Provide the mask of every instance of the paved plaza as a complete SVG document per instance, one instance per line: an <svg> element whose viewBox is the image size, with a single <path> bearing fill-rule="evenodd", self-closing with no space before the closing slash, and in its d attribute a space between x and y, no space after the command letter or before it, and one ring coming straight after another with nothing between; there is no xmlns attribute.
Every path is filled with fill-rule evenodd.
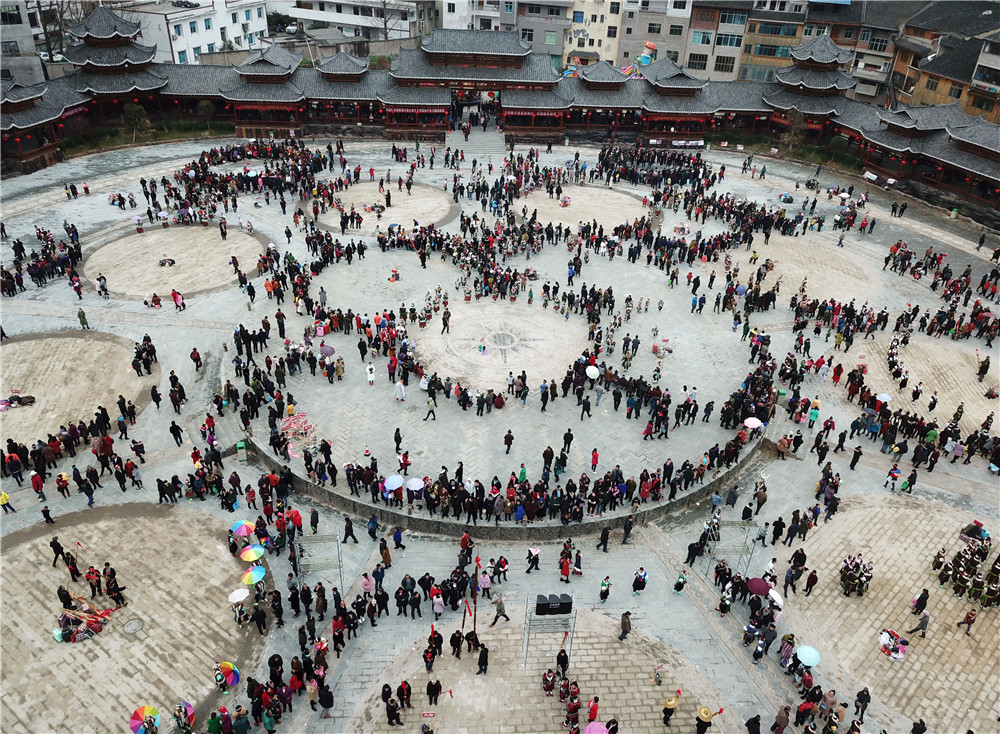
<svg viewBox="0 0 1000 734"><path fill-rule="evenodd" d="M3 221L10 235L35 248L34 225L52 230L58 240L65 220L79 227L84 256L82 300L59 278L1 301L0 394L33 395L38 402L2 413L7 437L29 445L69 421L92 417L99 404L115 418L119 394L139 408L137 424L128 428L145 446L144 489L121 492L113 477L104 476L93 509L85 496L61 497L49 477L44 505L29 487L4 476L2 486L17 512L2 516L2 731L41 733L123 731L132 710L153 704L164 714L160 731L173 731L169 713L181 698L194 702L202 733L209 711L250 705L244 684L220 696L212 683L212 663L231 660L245 676L268 680L268 657L281 654L287 681L302 626L285 601L283 627L276 627L268 604L266 635L235 625L228 600L247 564L229 556L226 532L236 519L253 521L261 514L242 499L235 514L221 510L217 499L156 505L156 479L188 476L213 395L235 376L233 329L270 319L273 358L301 344L312 319L298 315L290 293L282 305L289 344L277 337L276 302L267 297L255 261L271 241L301 261L313 260L291 214L309 206L293 197L284 216L276 200L241 195L224 243L216 224L135 231L132 215L106 203L108 194L133 193L143 203L139 180L169 178L208 145L201 141L81 157L3 184ZM376 458L382 475L396 471L395 429L413 463L408 476L453 475L460 460L467 480L489 484L524 469L530 482L543 474L542 452L573 429L565 479L620 468L626 478L695 461L735 433L719 426L719 409L755 367L731 313L715 313L712 302L726 285L722 260L679 265L680 284L668 288L665 272L591 251L573 285L564 242L505 263L520 270L534 267L532 298L465 300L459 268L432 252L424 268L408 248L384 252L374 242L392 224L459 230L459 213L484 215L478 201L452 197L452 177L458 172L438 166L416 172L412 194L396 189L405 164L393 161L388 143L347 143L348 168L360 165L362 183L339 196L360 211L378 200L377 180L390 171L391 206L380 219L366 212L361 230L349 230L341 241L364 239L366 256L326 267L314 280L313 294L323 285L330 307L370 314L421 306L438 287L449 293L450 329L442 334L442 307L424 327L406 325L417 359L429 371L470 387L506 393L508 372L528 374L529 395L500 409L462 412L453 396L438 395L436 421L426 421L426 397L414 379L396 401L384 357L370 387L354 333L322 338L346 363L340 382L305 372L287 378L286 393L342 466ZM673 727L693 732L697 706L720 710L711 731L739 733L754 714L768 727L779 706L800 699L776 660L776 646L757 666L740 628L748 621L745 603L722 618L709 556L684 565L710 514L707 489L697 487L664 512L642 507L628 545L620 544L624 509L588 524L588 535L536 518L533 526L450 519L405 530L405 550L392 548L392 515L380 504L392 567L386 570L389 616L365 620L325 676L335 697L328 719L311 710L305 694L285 713L278 731L389 732L381 690L406 678L413 688L414 709L403 712L404 732L432 721L438 732L558 732L566 709L540 688L542 672L554 665L561 634L532 637L524 658L524 619L537 594L572 593L577 616L569 645L583 704L600 695L600 720L616 717L623 733L662 731L662 701L683 690ZM826 458L843 478L840 511L803 541L740 551L758 526L813 505L822 463L809 451L816 430L787 420L782 403L760 442L732 472L705 475L724 487L739 485L736 508L728 508L719 554L759 577L772 557L779 582L800 545L820 584L807 596L790 593L778 626L823 657L814 674L848 704L851 723L854 695L864 685L873 692L862 732L909 732L911 722L924 718L930 732L998 731L998 609L982 610L968 637L956 625L970 605L953 597L930 570L934 552L961 548L958 532L977 518L993 532L1000 528L997 482L980 456L965 464L943 457L932 473L920 468L913 495L897 496L882 485L891 463L880 443L856 436ZM769 244L728 251L743 283L769 258L763 290L781 282L776 309L751 314L750 323L769 334L779 360L793 349L791 295L871 304L892 314L886 329L844 351L808 327L813 358L823 355L849 370L862 363L874 390L893 395L892 406L925 414L934 390L946 421L961 402L963 434L975 430L998 405L983 395L996 382L997 349L917 332L901 351L911 388L898 390L886 365L893 318L909 306L933 312L943 304L928 278L914 279L882 269L889 246L903 238L918 255L932 246L975 283L988 271L997 233L975 251L981 228L911 200L905 218L890 218L889 206L904 197L872 189L867 211L878 223L871 235L825 228L792 238L772 233ZM590 346L585 320L558 312L542 298L542 285L612 287L622 315L627 295L650 308L636 309L616 332L619 347L607 359L621 371L621 340L627 334L641 339L627 375L653 379L675 396L697 387L698 404L714 403L714 414L671 430L669 440L642 441L647 416L629 421L608 392L584 416L572 392L540 408L539 383L559 383L568 365ZM301 479L289 502L303 514L307 565L297 583L339 588L348 605L363 591L361 575L383 560L365 530L370 498L350 498L342 471L336 488L305 490L301 440L293 440L291 467ZM476 620L491 665L485 677L476 675L476 652L452 658L448 637L473 621L447 608L438 623L426 600L418 617L397 616L392 596L405 574L443 579L455 567L460 537L467 530L483 563L503 555L511 562L507 581L492 587L511 619L491 628L495 609L481 597ZM89 596L86 582L71 583L61 561L52 569L49 539L75 547L82 569L111 562L128 587L129 602L95 638L78 644L59 644L53 638L60 583ZM539 190L515 202L543 225L596 221L607 231L648 214L648 186L567 185L568 207ZM780 160L767 160L767 180L741 175L739 154L713 150L703 154L726 178L713 190L774 205L815 169ZM801 387L835 423L830 448L859 412L843 386L811 373ZM905 632L917 623L909 604L923 587L930 589L927 638L916 636L901 663L879 652L878 632L889 627ZM843 597L837 577L843 557L859 552L875 564L875 576L865 598ZM433 623L446 640L433 674L445 691L437 708L428 706L422 656ZM573 536L584 573L561 585L555 570L562 537ZM131 367L132 346L148 333L159 353L151 376L139 378ZM682 211L663 213L662 231L727 232L725 221L689 222ZM243 486L267 471L253 453L246 462L227 450L222 479L238 471ZM288 553L267 556L267 584L287 597ZM591 167L598 161L596 147L558 148L540 166L564 166L577 152ZM247 438L229 408L216 430L224 450ZM787 461L778 460L773 443L784 433L801 429L806 441ZM769 498L750 524L735 523L762 478ZM59 460L56 472L98 465L88 446ZM235 255L258 289L253 304L239 287L228 259ZM186 388L187 400L179 416L166 399L173 371ZM596 531L605 518L615 522L608 555L597 549ZM702 312L692 312L689 270L709 300ZM88 180L92 196L67 201L62 185ZM253 424L254 442L267 454L266 408ZM824 168L822 187L865 183ZM339 546L348 502L358 542ZM995 363L984 384L976 380L977 350ZM339 237L341 221L334 211L319 215L320 227ZM632 596L632 576L641 565L650 577L642 596ZM541 571L525 574L528 547L540 549ZM97 297L93 284L99 272L108 277L110 300ZM815 208L831 222L836 202L821 194ZM622 612L632 611L633 634L619 642ZM399 523L427 518L426 508L400 510ZM186 294L187 309L177 313L168 297L174 288ZM133 460L128 441L113 435L116 453ZM142 304L154 291L166 300L162 310ZM607 603L598 598L605 575L614 583ZM165 403L157 411L148 395L156 383ZM314 506L320 518L316 540L307 521ZM924 397L914 406L909 390L922 381ZM0 260L8 268L11 241L2 241ZM672 586L683 571L689 580L682 595ZM196 371L189 352L197 347L205 364ZM56 525L47 525L38 510L48 505ZM316 628L332 639L329 614ZM237 222L253 221L254 236L240 231ZM849 469L854 446L865 454Z"/></svg>

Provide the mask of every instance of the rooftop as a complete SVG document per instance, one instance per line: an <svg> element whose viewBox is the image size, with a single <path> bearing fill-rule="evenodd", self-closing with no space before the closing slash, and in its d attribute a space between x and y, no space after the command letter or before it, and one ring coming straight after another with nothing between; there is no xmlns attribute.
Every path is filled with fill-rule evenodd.
<svg viewBox="0 0 1000 734"><path fill-rule="evenodd" d="M608 62L598 62L600 63L590 64L579 69L579 76L588 82L599 83L623 83L626 79L624 73L619 69Z"/></svg>
<svg viewBox="0 0 1000 734"><path fill-rule="evenodd" d="M140 24L128 21L103 6L98 6L88 17L79 23L67 29L70 34L79 38L91 37L97 39L132 38L140 31Z"/></svg>
<svg viewBox="0 0 1000 734"><path fill-rule="evenodd" d="M394 78L408 80L438 79L443 80L505 82L531 84L554 84L560 77L554 70L547 55L539 54L531 54L526 56L521 68L507 68L464 66L435 66L430 64L423 50L400 48L398 57L392 64L390 72ZM482 35L490 36L500 32L489 32Z"/></svg>
<svg viewBox="0 0 1000 734"><path fill-rule="evenodd" d="M336 75L358 75L363 73L368 67L369 63L368 59L357 57L345 52L341 52L331 56L324 58L314 67L325 74Z"/></svg>
<svg viewBox="0 0 1000 734"><path fill-rule="evenodd" d="M775 74L776 79L785 86L816 90L828 90L833 89L844 90L853 88L857 83L857 79L837 70L825 71L791 66L779 68Z"/></svg>
<svg viewBox="0 0 1000 734"><path fill-rule="evenodd" d="M487 32L471 30L447 29L438 28L433 31L433 36L422 41L422 48L429 53L446 54L509 56L525 57L530 53L530 44L522 40L517 31L491 31Z"/></svg>
<svg viewBox="0 0 1000 734"><path fill-rule="evenodd" d="M919 62L919 68L928 73L963 82L969 82L973 77L983 45L983 41L978 39L961 40L954 38L945 38L940 42L938 51L932 58L928 56Z"/></svg>
<svg viewBox="0 0 1000 734"><path fill-rule="evenodd" d="M642 75L654 85L663 88L692 88L699 89L704 87L709 83L705 80L698 79L665 56L664 58L640 69Z"/></svg>
<svg viewBox="0 0 1000 734"><path fill-rule="evenodd" d="M66 48L63 53L69 61L78 66L88 65L102 67L118 67L130 64L145 64L152 61L156 52L156 46L144 46L134 42L120 46L90 46L83 44Z"/></svg>
<svg viewBox="0 0 1000 734"><path fill-rule="evenodd" d="M918 28L926 29L941 33L952 34L967 38L995 32L1000 28L1000 2L981 2L933 2L911 17L906 24Z"/></svg>
<svg viewBox="0 0 1000 734"><path fill-rule="evenodd" d="M896 126L918 130L941 130L950 127L967 126L973 118L964 113L956 102L948 105L938 105L919 107L914 107L901 103L892 110L879 110L877 114L882 121Z"/></svg>
<svg viewBox="0 0 1000 734"><path fill-rule="evenodd" d="M853 56L853 51L838 46L826 33L791 48L790 53L792 58L799 61L808 61L819 64L843 64L849 61Z"/></svg>
<svg viewBox="0 0 1000 734"><path fill-rule="evenodd" d="M236 69L241 75L258 76L279 76L291 74L298 66L302 59L302 55L292 53L277 45L271 44L262 50L258 49L251 51L247 58Z"/></svg>

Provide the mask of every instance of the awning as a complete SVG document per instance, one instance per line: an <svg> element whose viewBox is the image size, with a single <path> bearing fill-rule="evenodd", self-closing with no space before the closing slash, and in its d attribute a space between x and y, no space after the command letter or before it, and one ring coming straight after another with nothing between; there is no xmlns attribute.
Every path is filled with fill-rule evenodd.
<svg viewBox="0 0 1000 734"><path fill-rule="evenodd" d="M440 107L407 107L387 105L385 107L386 112L391 113L431 113L446 114L449 112L448 108Z"/></svg>

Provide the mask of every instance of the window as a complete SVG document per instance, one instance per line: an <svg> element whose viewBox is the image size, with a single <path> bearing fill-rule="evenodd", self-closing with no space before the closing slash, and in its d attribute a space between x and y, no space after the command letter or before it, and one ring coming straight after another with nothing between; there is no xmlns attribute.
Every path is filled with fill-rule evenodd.
<svg viewBox="0 0 1000 734"><path fill-rule="evenodd" d="M742 35L719 33L716 38L716 46L739 48L742 44L743 39Z"/></svg>
<svg viewBox="0 0 1000 734"><path fill-rule="evenodd" d="M841 32L841 38L848 40L853 39L854 35L854 28L844 28Z"/></svg>
<svg viewBox="0 0 1000 734"><path fill-rule="evenodd" d="M790 51L789 47L763 44L757 44L754 48L753 54L759 56L783 58L787 58L790 57Z"/></svg>
<svg viewBox="0 0 1000 734"><path fill-rule="evenodd" d="M651 35L657 35L661 33L661 24L657 23L648 24L647 32Z"/></svg>
<svg viewBox="0 0 1000 734"><path fill-rule="evenodd" d="M487 31L492 30L492 20L489 18L480 18L480 30L484 30Z"/></svg>
<svg viewBox="0 0 1000 734"><path fill-rule="evenodd" d="M794 4L792 7L792 13L803 13L803 4ZM834 5L833 10L834 14L835 13L839 12L839 7L835 6Z"/></svg>
<svg viewBox="0 0 1000 734"><path fill-rule="evenodd" d="M192 49L192 50L194 58L197 62L201 54L201 46L197 46Z"/></svg>
<svg viewBox="0 0 1000 734"><path fill-rule="evenodd" d="M551 17L556 17L563 18L563 12L562 8L555 7L549 6L547 9L547 15Z"/></svg>
<svg viewBox="0 0 1000 734"><path fill-rule="evenodd" d="M529 42L533 42L533 28L522 28L521 33L521 39Z"/></svg>
<svg viewBox="0 0 1000 734"><path fill-rule="evenodd" d="M182 26L179 24L175 24L173 27L173 35L178 36L182 35Z"/></svg>
<svg viewBox="0 0 1000 734"><path fill-rule="evenodd" d="M584 23L584 15L582 11L573 11L573 23Z"/></svg>
<svg viewBox="0 0 1000 734"><path fill-rule="evenodd" d="M513 2L507 0L504 4L504 12L507 13L512 13L513 11Z"/></svg>
<svg viewBox="0 0 1000 734"><path fill-rule="evenodd" d="M206 18L205 20L204 18L204 26L205 30L211 30L212 27L210 18Z"/></svg>
<svg viewBox="0 0 1000 734"><path fill-rule="evenodd" d="M756 23L749 23L748 26L748 32L752 33L756 33L757 27Z"/></svg>
<svg viewBox="0 0 1000 734"><path fill-rule="evenodd" d="M773 35L791 37L796 36L798 27L794 24L766 23L760 23L758 32L762 35Z"/></svg>
<svg viewBox="0 0 1000 734"><path fill-rule="evenodd" d="M544 43L547 45L555 45L558 43L556 31L552 31L546 30L544 37Z"/></svg>
<svg viewBox="0 0 1000 734"><path fill-rule="evenodd" d="M938 90L938 79L935 77L928 77L925 83L925 87L927 90L932 92Z"/></svg>
<svg viewBox="0 0 1000 734"><path fill-rule="evenodd" d="M823 35L827 33L827 26L822 26L806 25L803 29L803 36L810 37L815 36L819 36Z"/></svg>
<svg viewBox="0 0 1000 734"><path fill-rule="evenodd" d="M964 90L962 85L953 83L949 91L949 97L956 99L960 99Z"/></svg>
<svg viewBox="0 0 1000 734"><path fill-rule="evenodd" d="M591 39L588 39L588 46L590 47L594 47L595 45L595 39Z"/></svg>
<svg viewBox="0 0 1000 734"><path fill-rule="evenodd" d="M986 112L990 112L994 109L995 105L994 101L980 96L972 95L970 106L976 109L982 110Z"/></svg>
<svg viewBox="0 0 1000 734"><path fill-rule="evenodd" d="M686 0L673 0L672 8L678 10L682 10L686 9L687 4Z"/></svg>
<svg viewBox="0 0 1000 734"><path fill-rule="evenodd" d="M541 15L541 6L536 4L529 4L526 11L528 14L535 15Z"/></svg>
<svg viewBox="0 0 1000 734"><path fill-rule="evenodd" d="M592 14L591 17L591 23L597 23L598 21L598 17L596 14Z"/></svg>
<svg viewBox="0 0 1000 734"><path fill-rule="evenodd" d="M862 42L866 42L870 40L871 34L870 30L865 29L860 31L859 40Z"/></svg>
<svg viewBox="0 0 1000 734"><path fill-rule="evenodd" d="M679 25L671 25L669 28L669 35L674 36L679 36L683 35L683 26Z"/></svg>
<svg viewBox="0 0 1000 734"><path fill-rule="evenodd" d="M452 13L456 12L456 8L455 3L448 2L446 8L446 12L451 13Z"/></svg>
<svg viewBox="0 0 1000 734"><path fill-rule="evenodd" d="M190 21L189 24L189 32L193 34L197 33L198 29L197 22L195 21Z"/></svg>
<svg viewBox="0 0 1000 734"><path fill-rule="evenodd" d="M633 31L633 29L631 26L627 26L625 31L626 35L632 35Z"/></svg>
<svg viewBox="0 0 1000 734"><path fill-rule="evenodd" d="M696 20L700 22L714 22L716 17L714 11L698 11L695 15Z"/></svg>
<svg viewBox="0 0 1000 734"><path fill-rule="evenodd" d="M753 81L772 82L774 78L776 67L770 66L750 65L742 63L738 77L740 81Z"/></svg>
<svg viewBox="0 0 1000 734"><path fill-rule="evenodd" d="M214 53L215 51L215 44L210 42L207 46L207 53Z"/></svg>
<svg viewBox="0 0 1000 734"><path fill-rule="evenodd" d="M585 48L586 44L586 39L582 38L579 38L577 42L577 47L580 48Z"/></svg>
<svg viewBox="0 0 1000 734"><path fill-rule="evenodd" d="M618 30L617 26L611 26L609 25L607 29L607 38L616 38L618 34Z"/></svg>
<svg viewBox="0 0 1000 734"><path fill-rule="evenodd" d="M627 18L630 20L634 19L634 12L628 12L627 14Z"/></svg>
<svg viewBox="0 0 1000 734"><path fill-rule="evenodd" d="M731 73L735 67L735 57L724 56L720 56L716 58L714 70L717 72L726 73Z"/></svg>
<svg viewBox="0 0 1000 734"><path fill-rule="evenodd" d="M868 48L869 50L875 52L885 52L887 45L887 38L875 38L870 41Z"/></svg>
<svg viewBox="0 0 1000 734"><path fill-rule="evenodd" d="M239 15L235 12L234 11L231 15L231 23L235 25L239 23L238 16Z"/></svg>
<svg viewBox="0 0 1000 734"><path fill-rule="evenodd" d="M667 56L672 62L677 63L679 58L679 52L675 51L667 51Z"/></svg>
<svg viewBox="0 0 1000 734"><path fill-rule="evenodd" d="M245 9L245 20L250 22L251 18L251 10L247 9L246 11Z"/></svg>
<svg viewBox="0 0 1000 734"><path fill-rule="evenodd" d="M705 31L693 31L691 37L691 43L695 45L712 45L712 33Z"/></svg>
<svg viewBox="0 0 1000 734"><path fill-rule="evenodd" d="M731 11L723 11L720 16L719 23L723 24L746 25L747 19L747 14Z"/></svg>
<svg viewBox="0 0 1000 734"><path fill-rule="evenodd" d="M178 51L178 63L183 64L187 64L187 55L186 51Z"/></svg>
<svg viewBox="0 0 1000 734"><path fill-rule="evenodd" d="M707 68L708 54L693 54L688 55L687 68L695 70L704 70Z"/></svg>
<svg viewBox="0 0 1000 734"><path fill-rule="evenodd" d="M18 43L15 41L2 41L0 44L0 52L4 55L18 55L20 52Z"/></svg>
<svg viewBox="0 0 1000 734"><path fill-rule="evenodd" d="M253 33L248 33L247 36L247 45L249 46L253 45L254 37Z"/></svg>
<svg viewBox="0 0 1000 734"><path fill-rule="evenodd" d="M20 8L17 4L12 4L10 5L4 5L0 6L0 24L5 25L16 25L22 23Z"/></svg>
<svg viewBox="0 0 1000 734"><path fill-rule="evenodd" d="M620 2L611 2L609 6L609 10L610 14L615 15L619 14L621 7Z"/></svg>
<svg viewBox="0 0 1000 734"><path fill-rule="evenodd" d="M263 17L263 7L258 7L257 10L257 15L258 19L264 18Z"/></svg>

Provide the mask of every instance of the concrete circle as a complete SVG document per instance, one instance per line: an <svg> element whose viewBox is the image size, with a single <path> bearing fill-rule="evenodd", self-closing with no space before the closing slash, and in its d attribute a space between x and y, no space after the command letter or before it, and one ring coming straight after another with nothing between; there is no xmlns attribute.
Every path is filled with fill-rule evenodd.
<svg viewBox="0 0 1000 734"><path fill-rule="evenodd" d="M441 334L440 312L422 332L418 327L409 329L417 341L419 359L426 368L478 389L492 389L505 394L507 373L526 371L535 389L542 379L562 378L566 368L587 346L587 326L577 317L566 318L550 309L544 309L539 299L529 306L523 293L515 303L489 298L478 301L453 301L448 305L451 312L450 333Z"/></svg>
<svg viewBox="0 0 1000 734"><path fill-rule="evenodd" d="M408 194L405 185L399 191L396 177L390 185L383 187L391 192L390 201L391 206L383 211L381 221L375 211L365 211L364 207L376 204L384 205L386 196L378 191L378 181L359 183L336 195L342 203L345 212L349 214L352 208L363 217L361 229L347 229L344 236L373 236L377 229L385 233L391 224L395 223L406 229L411 229L415 220L422 226L434 225L439 226L457 216L459 209L448 191L423 184L414 184ZM320 225L334 233L340 233L340 213L338 209L331 208L319 216Z"/></svg>
<svg viewBox="0 0 1000 734"><path fill-rule="evenodd" d="M238 230L236 215L228 220L228 238L222 241L217 223L211 222L209 227L172 225L165 230L158 224L146 228L144 235L135 232L119 238L113 238L87 255L82 273L93 284L102 272L108 280L109 291L116 298L148 299L155 292L164 300L164 308L172 308L170 293L174 288L186 296L229 288L237 281L230 260L235 255L243 272L255 274L257 257L266 249L256 238ZM158 262L166 257L175 260L174 266L160 266Z"/></svg>
<svg viewBox="0 0 1000 734"><path fill-rule="evenodd" d="M570 201L568 206L561 206L560 200L554 197L550 199L544 190L537 191L524 198L515 200L513 209L519 213L526 206L529 218L533 211L537 211L537 218L543 225L552 222L569 226L574 233L579 222L589 222L595 219L604 226L606 234L617 225L633 221L649 214L649 209L643 206L641 198L596 184L591 186L565 186L563 196L568 196Z"/></svg>
<svg viewBox="0 0 1000 734"><path fill-rule="evenodd" d="M22 395L34 395L35 405L10 409L2 415L6 435L18 436L26 442L44 438L69 421L92 419L96 406L104 405L115 418L118 412L115 404L120 394L131 400L140 408L149 401L148 387L158 383L159 365L154 363L152 376L140 379L130 365L133 358L132 341L105 333L80 331L67 333L44 333L12 339L5 343L0 351L4 367L0 372L0 395L7 397L15 389Z"/></svg>
<svg viewBox="0 0 1000 734"><path fill-rule="evenodd" d="M144 626L142 619L135 617L124 623L123 628L124 633L127 634L133 635L139 632Z"/></svg>
<svg viewBox="0 0 1000 734"><path fill-rule="evenodd" d="M3 652L5 659L20 662L3 668L2 720L4 732L71 731L108 731L124 728L131 712L140 705L153 705L167 714L181 698L193 702L202 722L216 697L212 669L215 661L232 660L241 670L252 669L264 645L256 630L236 627L226 597L239 585L243 564L230 556L225 545L225 528L219 520L184 506L130 505L101 507L100 489L96 508L58 517L57 529L42 523L4 537L3 563L11 578L32 579L15 594L2 595ZM75 551L81 571L110 562L127 589L124 593L128 606L111 613L111 623L85 644L55 643L52 636L61 608L56 591L61 584L89 601L90 591L85 579L72 583L62 562L52 568L49 540L56 533L66 549ZM60 689L60 705L40 711L36 705L41 691ZM137 635L123 634L126 621L135 615L146 621ZM93 603L102 609L111 605L107 597L98 597Z"/></svg>

